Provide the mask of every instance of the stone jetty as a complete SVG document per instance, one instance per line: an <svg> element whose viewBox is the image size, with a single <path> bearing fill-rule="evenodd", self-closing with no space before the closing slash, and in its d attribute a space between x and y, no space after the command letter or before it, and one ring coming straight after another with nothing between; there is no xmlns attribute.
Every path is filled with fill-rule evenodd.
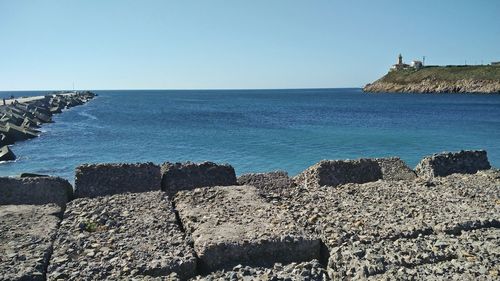
<svg viewBox="0 0 500 281"><path fill-rule="evenodd" d="M84 104L96 96L93 92L85 91L77 92L60 92L49 94L45 96L40 96L20 98L3 99L0 104L0 161L11 161L16 159L15 154L10 150L9 146L17 142L39 137L40 133L39 129L43 123L51 123L53 114L61 113L65 109Z"/></svg>
<svg viewBox="0 0 500 281"><path fill-rule="evenodd" d="M19 178L0 178L0 280L499 280L500 273L500 170L491 167L485 151L462 151L435 154L424 158L413 171L398 157L349 160L323 160L291 178L285 171L242 175L237 178L231 165L208 162L190 163L83 164L76 169L74 187L62 178L28 174Z"/></svg>

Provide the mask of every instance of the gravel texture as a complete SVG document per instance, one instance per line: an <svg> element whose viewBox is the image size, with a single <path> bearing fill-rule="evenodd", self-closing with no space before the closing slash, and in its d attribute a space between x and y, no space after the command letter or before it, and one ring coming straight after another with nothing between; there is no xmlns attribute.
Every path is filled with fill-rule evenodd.
<svg viewBox="0 0 500 281"><path fill-rule="evenodd" d="M160 190L161 178L160 167L152 163L138 163L134 164L120 163L115 164L84 164L76 168L75 183L75 197L93 197L109 195L128 192L143 192Z"/></svg>
<svg viewBox="0 0 500 281"><path fill-rule="evenodd" d="M254 266L270 266L277 262L285 263L307 261L319 258L320 246L319 239L306 233L302 227L298 226L290 215L266 202L260 197L256 188L251 186L229 186L225 187L200 188L190 191L178 192L175 198L175 205L185 229L192 237L196 253L200 260L199 264L201 271L208 272L224 269L228 270L239 264Z"/></svg>
<svg viewBox="0 0 500 281"><path fill-rule="evenodd" d="M297 280L312 281L329 280L326 271L317 260L314 260L309 262L296 263L292 263L285 265L278 263L269 268L254 267L238 265L229 271L218 271L205 276L198 276L190 280L234 280L234 281L241 280L270 280L274 281L283 280Z"/></svg>
<svg viewBox="0 0 500 281"><path fill-rule="evenodd" d="M58 204L60 206L65 206L66 202L73 197L73 189L70 183L64 179L56 177L36 177L24 178L4 177L0 177L0 205L5 205L9 204L16 205L29 204L40 205L52 203Z"/></svg>
<svg viewBox="0 0 500 281"><path fill-rule="evenodd" d="M421 235L413 239L384 240L374 243L363 244L359 242L332 248L329 264L333 277L340 280L348 279L355 280L364 280L368 279L379 280L383 279L400 280L476 280L480 279L487 280L498 280L500 271L500 229L495 228L464 231L461 235L436 234L425 236Z"/></svg>
<svg viewBox="0 0 500 281"><path fill-rule="evenodd" d="M48 280L119 280L135 278L140 280L145 276L155 277L166 276L173 272L177 273L179 277L185 279L196 275L196 261L193 250L184 236L179 227L169 201L164 193L157 191L153 192L120 194L104 197L76 199L68 204L63 220L54 245L54 253L48 271Z"/></svg>
<svg viewBox="0 0 500 281"><path fill-rule="evenodd" d="M454 174L447 177L436 178L432 181L419 180L405 181L380 181L361 184L345 184L334 189L326 187L306 188L300 186L279 192L283 197L279 200L268 200L277 207L288 211L298 223L313 233L318 234L329 249L333 251L339 247L349 247L353 245L385 243L407 239L411 243L412 239L435 235L464 235L475 230L500 228L500 172L496 170L488 170L472 174ZM450 276L462 272L449 268ZM422 269L433 266L422 264ZM416 245L412 251L420 252ZM271 193L267 198L274 198ZM470 272L463 276L469 276Z"/></svg>
<svg viewBox="0 0 500 281"><path fill-rule="evenodd" d="M443 152L445 153L437 154L423 158L416 168L416 171L419 177L430 179L439 176L441 177L450 175L454 173L459 173L466 174L475 173L480 170L486 170L491 168L490 164L487 157L487 152L483 150L479 150L477 151Z"/></svg>
<svg viewBox="0 0 500 281"><path fill-rule="evenodd" d="M48 204L46 205L6 205L0 206L0 280L45 280L45 274L47 266L52 250L52 243L55 237L61 214L61 207L55 204Z"/></svg>
<svg viewBox="0 0 500 281"><path fill-rule="evenodd" d="M190 162L182 163L172 163L166 162L161 166L162 182L162 190L166 191L171 196L175 195L178 191L185 190L190 190L201 187L237 185L234 168L231 166L226 164L222 165L210 162L194 163Z"/></svg>

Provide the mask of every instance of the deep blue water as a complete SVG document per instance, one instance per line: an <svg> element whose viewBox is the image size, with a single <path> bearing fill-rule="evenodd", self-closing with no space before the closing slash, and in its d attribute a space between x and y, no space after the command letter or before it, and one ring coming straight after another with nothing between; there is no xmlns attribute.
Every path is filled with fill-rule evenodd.
<svg viewBox="0 0 500 281"><path fill-rule="evenodd" d="M12 149L19 158L14 162L0 164L0 175L14 175L24 172L30 172L57 175L73 180L75 167L81 163L96 162L128 162L201 161L206 160L231 163L238 174L283 169L294 175L322 159L399 156L413 168L422 157L436 152L466 149L487 149L491 164L500 168L500 95L430 94L365 94L359 89L298 89L294 90L233 90L151 91L95 91L100 95L88 104L74 108L54 117L55 123L44 125L41 137L13 145ZM46 92L15 92L16 96L45 94ZM4 91L0 97L12 94Z"/></svg>

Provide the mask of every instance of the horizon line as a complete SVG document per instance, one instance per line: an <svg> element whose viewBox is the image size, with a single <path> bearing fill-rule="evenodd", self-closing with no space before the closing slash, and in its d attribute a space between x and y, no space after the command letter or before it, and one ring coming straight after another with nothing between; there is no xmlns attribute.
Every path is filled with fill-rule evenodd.
<svg viewBox="0 0 500 281"><path fill-rule="evenodd" d="M361 89L364 87L355 86L357 87L309 87L287 88L144 88L114 89L60 89L56 89L32 90L0 90L0 92L37 92L72 91L195 91L199 90L204 91L220 91L243 90L303 90L336 89Z"/></svg>

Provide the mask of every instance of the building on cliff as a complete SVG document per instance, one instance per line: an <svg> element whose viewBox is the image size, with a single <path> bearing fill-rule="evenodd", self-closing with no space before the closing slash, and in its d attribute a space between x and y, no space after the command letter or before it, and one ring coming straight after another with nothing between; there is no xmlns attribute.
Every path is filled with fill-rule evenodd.
<svg viewBox="0 0 500 281"><path fill-rule="evenodd" d="M422 61L417 60L413 60L410 65L406 64L403 62L403 58L401 54L399 54L397 63L391 66L390 71L400 70L409 69L413 69L418 70L422 68L423 66L423 65Z"/></svg>

